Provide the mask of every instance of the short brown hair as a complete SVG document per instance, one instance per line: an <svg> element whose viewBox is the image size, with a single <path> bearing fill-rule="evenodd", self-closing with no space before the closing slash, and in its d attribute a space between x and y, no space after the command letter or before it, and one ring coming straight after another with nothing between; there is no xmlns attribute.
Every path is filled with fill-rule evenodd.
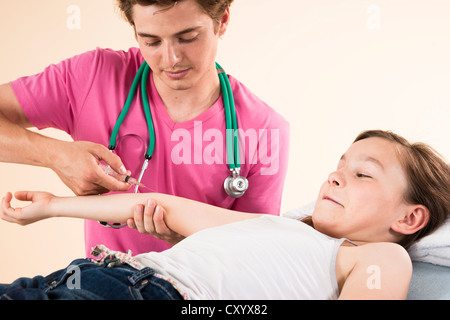
<svg viewBox="0 0 450 320"><path fill-rule="evenodd" d="M117 0L118 6L127 21L134 27L133 14L133 9L134 5L138 4L144 6L156 5L158 6L171 8L179 2L184 0ZM213 20L217 26L218 26L228 7L232 4L233 0L195 0L200 6Z"/></svg>
<svg viewBox="0 0 450 320"><path fill-rule="evenodd" d="M404 138L390 131L374 130L361 132L355 140L355 142L372 137L382 138L398 145L400 158L406 177L408 184L407 189L404 195L404 199L407 203L425 206L429 211L430 217L426 226L412 235L406 236L398 243L407 249L416 241L431 233L444 223L450 212L450 167L436 151L428 145L424 143L410 143Z"/></svg>

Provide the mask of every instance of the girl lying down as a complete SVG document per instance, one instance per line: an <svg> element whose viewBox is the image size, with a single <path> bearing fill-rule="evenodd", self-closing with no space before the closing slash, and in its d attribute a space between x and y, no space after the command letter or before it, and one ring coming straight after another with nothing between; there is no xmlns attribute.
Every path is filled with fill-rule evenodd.
<svg viewBox="0 0 450 320"><path fill-rule="evenodd" d="M128 194L62 198L43 192L16 192L16 199L33 202L25 208L12 208L10 204L12 196L9 192L2 201L1 216L4 220L24 225L52 217L69 217L125 223L139 205L145 206L145 215L162 214L168 227L187 238L163 253L151 252L135 256L110 251L102 246L95 247L94 254L105 254L101 260L82 259L74 261L68 268L56 272L46 277L22 278L9 285L0 285L1 299L337 299L404 299L407 294L412 271L411 261L405 249L415 241L436 229L447 217L450 206L450 178L449 167L431 148L423 144L411 144L394 133L379 131L368 131L361 134L339 160L337 170L331 173L321 187L310 223L281 217L231 211L181 198L160 194Z"/></svg>

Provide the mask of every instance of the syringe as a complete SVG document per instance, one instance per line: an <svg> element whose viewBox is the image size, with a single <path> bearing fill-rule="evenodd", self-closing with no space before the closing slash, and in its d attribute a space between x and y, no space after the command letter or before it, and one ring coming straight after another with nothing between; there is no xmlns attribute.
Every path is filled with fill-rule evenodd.
<svg viewBox="0 0 450 320"><path fill-rule="evenodd" d="M131 185L136 185L140 187L144 187L146 186L139 182L134 178L125 174L120 174L115 171L108 165L107 165L100 163L99 165L102 170L108 175L113 177L120 181L126 182L127 183Z"/></svg>

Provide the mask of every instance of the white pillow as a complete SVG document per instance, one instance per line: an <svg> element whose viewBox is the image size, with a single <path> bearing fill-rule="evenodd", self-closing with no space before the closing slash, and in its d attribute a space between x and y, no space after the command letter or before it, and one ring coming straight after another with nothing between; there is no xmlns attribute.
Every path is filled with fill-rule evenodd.
<svg viewBox="0 0 450 320"><path fill-rule="evenodd" d="M430 263L450 267L450 216L444 223L443 225L436 230L431 234L421 239L410 247L408 251L413 261L427 262Z"/></svg>
<svg viewBox="0 0 450 320"><path fill-rule="evenodd" d="M284 217L294 219L301 219L307 216L311 216L314 210L315 205L315 201L308 204L298 208L289 211L281 215Z"/></svg>

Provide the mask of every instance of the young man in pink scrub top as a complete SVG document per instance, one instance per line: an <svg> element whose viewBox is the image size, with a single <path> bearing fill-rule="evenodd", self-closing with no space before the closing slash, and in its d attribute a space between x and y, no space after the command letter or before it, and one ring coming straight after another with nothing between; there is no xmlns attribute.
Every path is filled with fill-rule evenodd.
<svg viewBox="0 0 450 320"><path fill-rule="evenodd" d="M226 122L221 88L215 64L218 41L226 31L230 17L229 7L233 0L216 1L190 0L173 1L169 0L150 1L118 0L119 7L134 29L139 48L132 48L125 52L99 48L50 66L40 74L22 78L0 86L0 161L47 167L52 169L77 196L110 192L133 192L134 188L105 174L98 165L102 160L118 172L139 175L149 143L149 135L139 89L119 132L116 151L112 154L107 148L113 128L123 107L138 69L145 60L152 70L149 76L148 89L156 137L155 151L141 182L148 188L138 191L163 193L192 199L224 208L248 212L279 213L283 186L287 169L289 138L289 123L234 78L229 76L232 91L234 95L241 146L241 175L249 180L249 188L241 198L236 199L228 196L224 189L224 181L230 174L226 152ZM89 220L85 224L85 241L87 253L94 245L103 244L114 250L131 249L134 254L151 251L163 251L182 238L170 230L156 211L150 220L137 208L134 218L128 221L129 228L111 229ZM63 142L29 131L29 127L60 129L70 134L75 142Z"/></svg>

